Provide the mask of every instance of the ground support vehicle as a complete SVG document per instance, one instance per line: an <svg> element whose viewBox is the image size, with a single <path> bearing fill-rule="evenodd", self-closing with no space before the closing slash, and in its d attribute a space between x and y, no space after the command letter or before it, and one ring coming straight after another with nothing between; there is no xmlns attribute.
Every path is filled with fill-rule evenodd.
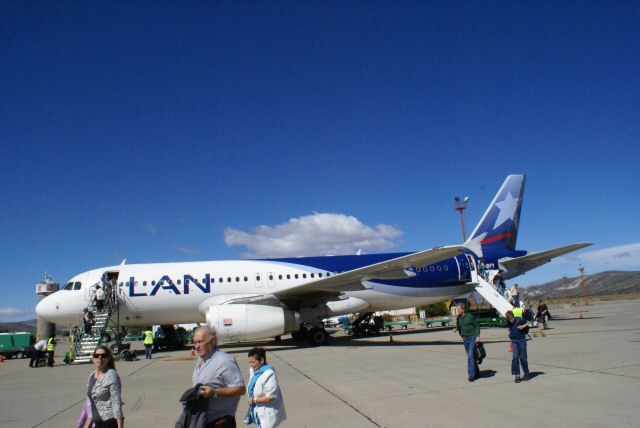
<svg viewBox="0 0 640 428"><path fill-rule="evenodd" d="M442 318L428 318L424 320L424 325L427 327L442 326L442 327L450 325L452 321L451 317L446 317Z"/></svg>
<svg viewBox="0 0 640 428"><path fill-rule="evenodd" d="M400 327L404 330L408 329L409 321L401 321L391 322L385 321L384 323L384 327L387 331L391 331L394 327Z"/></svg>
<svg viewBox="0 0 640 428"><path fill-rule="evenodd" d="M0 354L7 358L21 358L30 357L34 349L35 339L32 333L25 332L19 332L15 333L0 333Z"/></svg>

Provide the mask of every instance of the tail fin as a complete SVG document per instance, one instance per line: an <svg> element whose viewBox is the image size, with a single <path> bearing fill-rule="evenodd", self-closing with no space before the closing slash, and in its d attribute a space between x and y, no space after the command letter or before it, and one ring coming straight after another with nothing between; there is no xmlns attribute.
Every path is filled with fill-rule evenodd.
<svg viewBox="0 0 640 428"><path fill-rule="evenodd" d="M465 244L470 249L482 250L475 252L481 256L503 257L515 251L525 182L525 175L509 175L506 179L476 227Z"/></svg>

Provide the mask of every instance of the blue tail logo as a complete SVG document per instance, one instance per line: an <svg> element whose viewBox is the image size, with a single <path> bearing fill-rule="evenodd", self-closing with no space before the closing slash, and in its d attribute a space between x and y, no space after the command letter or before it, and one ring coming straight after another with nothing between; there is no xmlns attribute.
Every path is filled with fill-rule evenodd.
<svg viewBox="0 0 640 428"><path fill-rule="evenodd" d="M498 258L511 255L515 252L525 181L525 175L509 175L504 182L478 224L467 241L469 248L476 247L480 244L481 248L480 254L487 258Z"/></svg>

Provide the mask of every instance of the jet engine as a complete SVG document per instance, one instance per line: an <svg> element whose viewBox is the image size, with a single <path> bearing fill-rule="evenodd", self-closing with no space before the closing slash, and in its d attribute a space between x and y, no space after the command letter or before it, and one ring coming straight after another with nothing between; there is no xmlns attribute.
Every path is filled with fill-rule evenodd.
<svg viewBox="0 0 640 428"><path fill-rule="evenodd" d="M298 312L275 306L252 304L227 304L210 306L206 313L207 324L217 329L218 343L240 342L278 336L298 330L300 323L300 316Z"/></svg>

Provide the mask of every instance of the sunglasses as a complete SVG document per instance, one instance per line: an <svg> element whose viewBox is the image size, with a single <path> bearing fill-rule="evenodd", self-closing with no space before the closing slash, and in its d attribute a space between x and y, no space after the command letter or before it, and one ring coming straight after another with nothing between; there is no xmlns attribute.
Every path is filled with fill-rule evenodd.
<svg viewBox="0 0 640 428"><path fill-rule="evenodd" d="M100 359L107 359L110 357L105 353L95 353L97 354L93 354L93 358Z"/></svg>

